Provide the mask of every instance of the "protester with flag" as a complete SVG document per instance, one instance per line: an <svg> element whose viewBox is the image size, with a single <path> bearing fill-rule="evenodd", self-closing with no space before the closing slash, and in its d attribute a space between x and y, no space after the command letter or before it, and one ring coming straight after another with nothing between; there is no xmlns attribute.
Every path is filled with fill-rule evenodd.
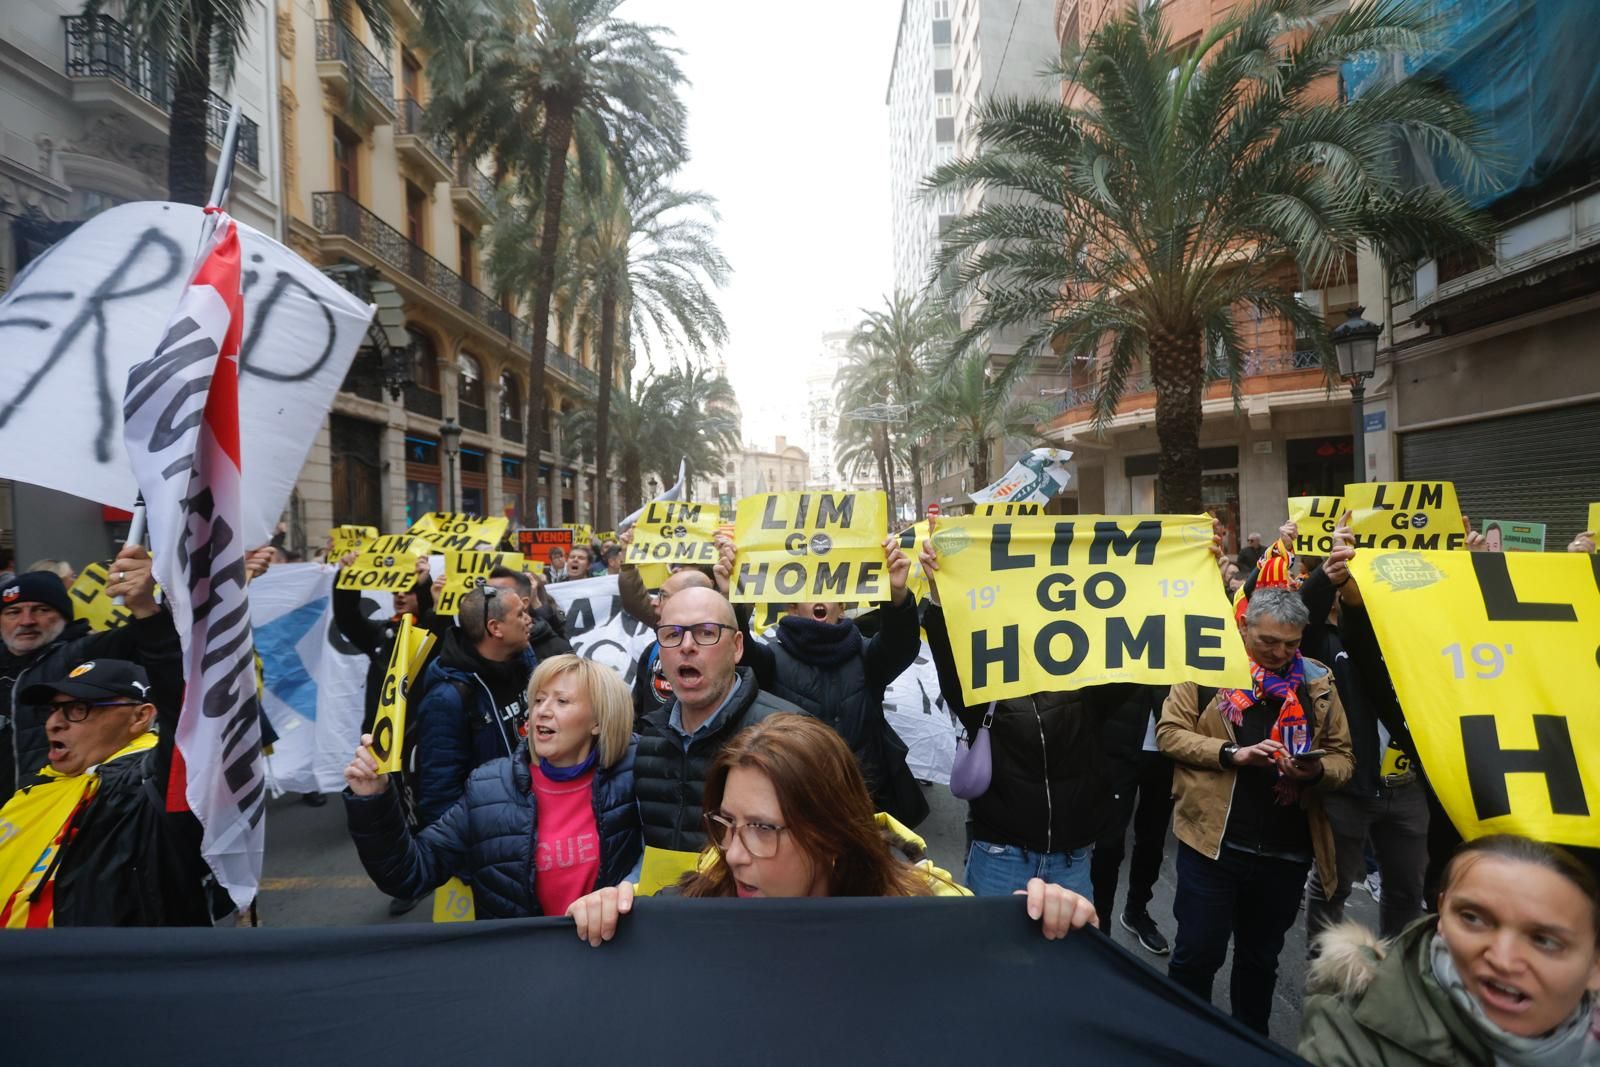
<svg viewBox="0 0 1600 1067"><path fill-rule="evenodd" d="M632 736L632 703L625 684L609 667L568 654L543 662L529 680L530 732L513 753L474 769L459 800L418 833L407 826L399 799L371 753L372 735L366 735L344 774L349 787L345 798L350 831L365 868L381 890L399 898L417 898L458 876L472 888L477 918L508 918L558 914L597 886L614 886L624 879L639 861L642 843L634 786L635 741Z"/></svg>
<svg viewBox="0 0 1600 1067"><path fill-rule="evenodd" d="M209 876L200 853L200 826L189 812L168 813L165 801L181 687L175 647L162 672L170 683L159 688L141 665L109 658L81 662L27 685L17 697L45 709L48 761L33 772L0 811L0 929L63 926L163 926L208 924L212 918L206 886Z"/></svg>

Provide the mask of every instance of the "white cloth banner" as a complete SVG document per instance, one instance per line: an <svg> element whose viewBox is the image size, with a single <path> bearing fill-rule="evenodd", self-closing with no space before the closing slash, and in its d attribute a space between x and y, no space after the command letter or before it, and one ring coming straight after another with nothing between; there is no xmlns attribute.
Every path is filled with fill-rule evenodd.
<svg viewBox="0 0 1600 1067"><path fill-rule="evenodd" d="M189 281L201 235L202 209L163 201L120 205L92 218L24 269L0 301L0 477L25 481L122 508L132 507L137 486L122 444L122 401L130 368L157 350ZM373 311L286 247L246 225L235 223L242 251L243 324L240 393L244 515L241 535L250 547L269 540L324 417L364 335Z"/></svg>
<svg viewBox="0 0 1600 1067"><path fill-rule="evenodd" d="M928 643L923 640L916 662L898 677L886 691L884 703L886 720L908 747L907 765L915 778L944 785L949 783L957 741L962 732L961 726L942 696Z"/></svg>
<svg viewBox="0 0 1600 1067"><path fill-rule="evenodd" d="M259 883L264 845L264 779L244 557L238 411L239 346L242 334L241 249L233 222L224 213L154 355L134 364L127 375L123 414L128 457L146 502L153 566L182 645L185 694L175 736L173 794L181 782L184 799L203 827L202 853L220 883L241 910L253 900Z"/></svg>
<svg viewBox="0 0 1600 1067"><path fill-rule="evenodd" d="M331 596L336 567L305 563L277 565L250 585L250 607L257 651L262 661L264 712L278 738L266 761L269 781L275 791L336 793L344 788L343 771L359 741L368 658L346 642L333 624Z"/></svg>
<svg viewBox="0 0 1600 1067"><path fill-rule="evenodd" d="M1071 451L1052 448L1035 448L1021 456L1002 478L988 486L970 493L973 503L1045 503L1068 486L1070 475L1064 464L1074 455Z"/></svg>
<svg viewBox="0 0 1600 1067"><path fill-rule="evenodd" d="M634 681L638 659L655 638L654 633L623 610L616 576L607 575L583 580L548 584L544 590L565 614L567 636L575 651L583 657L603 663L615 669L631 687Z"/></svg>

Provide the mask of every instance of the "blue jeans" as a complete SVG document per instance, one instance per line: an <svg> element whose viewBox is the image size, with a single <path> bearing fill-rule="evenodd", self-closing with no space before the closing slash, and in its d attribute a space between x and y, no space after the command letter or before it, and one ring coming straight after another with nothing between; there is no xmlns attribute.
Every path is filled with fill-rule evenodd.
<svg viewBox="0 0 1600 1067"><path fill-rule="evenodd" d="M1092 846L1067 852L1049 853L1029 851L1016 846L994 844L974 839L969 849L966 871L966 887L978 896L1003 896L1025 888L1030 879L1036 877L1062 886L1087 898L1092 898L1093 890L1090 874Z"/></svg>
<svg viewBox="0 0 1600 1067"><path fill-rule="evenodd" d="M1234 952L1230 988L1232 1015L1240 1022L1266 1036L1279 958L1286 934L1295 921L1311 864L1250 854L1223 846L1217 860L1212 860L1182 842L1177 855L1177 886L1173 908L1178 925L1168 969L1168 978L1209 1002L1216 974L1224 962L1231 939Z"/></svg>

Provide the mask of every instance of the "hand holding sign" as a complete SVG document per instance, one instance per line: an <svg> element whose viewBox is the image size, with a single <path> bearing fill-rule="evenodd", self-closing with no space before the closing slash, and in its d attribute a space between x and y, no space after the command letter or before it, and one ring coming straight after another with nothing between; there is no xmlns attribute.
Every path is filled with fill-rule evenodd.
<svg viewBox="0 0 1600 1067"><path fill-rule="evenodd" d="M369 797L379 795L388 789L387 775L380 775L378 764L371 751L374 736L364 733L351 761L344 770L344 778L349 789L356 797Z"/></svg>

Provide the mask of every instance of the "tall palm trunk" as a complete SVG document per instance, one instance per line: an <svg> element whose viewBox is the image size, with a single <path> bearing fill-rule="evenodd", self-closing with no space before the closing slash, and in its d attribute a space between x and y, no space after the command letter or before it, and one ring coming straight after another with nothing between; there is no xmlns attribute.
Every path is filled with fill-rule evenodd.
<svg viewBox="0 0 1600 1067"><path fill-rule="evenodd" d="M213 11L209 0L189 0L180 19L180 38L193 44L176 64L169 128L167 181L169 200L205 207L210 191L208 179L206 124L210 88Z"/></svg>
<svg viewBox="0 0 1600 1067"><path fill-rule="evenodd" d="M544 145L548 155L543 194L543 211L538 264L533 297L532 322L533 329L528 406L528 423L535 446L525 465L525 493L531 510L540 493L540 452L545 435L544 403L550 307L553 292L563 204L567 154L573 134L574 118L573 105L556 99L550 103L544 135Z"/></svg>
<svg viewBox="0 0 1600 1067"><path fill-rule="evenodd" d="M975 492L987 486L990 480L990 445L988 437L983 435L980 430L973 448L972 470L973 480L972 491Z"/></svg>
<svg viewBox="0 0 1600 1067"><path fill-rule="evenodd" d="M595 428L595 459L597 475L596 485L598 498L596 517L597 529L613 530L611 501L609 422L610 418L611 383L613 367L618 303L613 290L608 286L602 299L601 312L602 321L599 343L599 376Z"/></svg>
<svg viewBox="0 0 1600 1067"><path fill-rule="evenodd" d="M1150 338L1150 361L1157 399L1155 420L1159 449L1156 509L1161 514L1199 514L1203 509L1201 488L1202 472L1199 441L1205 380L1201 335L1196 332L1183 335L1157 334Z"/></svg>
<svg viewBox="0 0 1600 1067"><path fill-rule="evenodd" d="M922 469L922 447L913 440L910 449L910 459L912 470L912 490L915 505L914 512L911 517L914 522L924 514L924 489Z"/></svg>
<svg viewBox="0 0 1600 1067"><path fill-rule="evenodd" d="M887 498L892 496L892 483L890 471L888 464L888 448L886 427L880 423L876 429L874 451L876 456L880 480Z"/></svg>

